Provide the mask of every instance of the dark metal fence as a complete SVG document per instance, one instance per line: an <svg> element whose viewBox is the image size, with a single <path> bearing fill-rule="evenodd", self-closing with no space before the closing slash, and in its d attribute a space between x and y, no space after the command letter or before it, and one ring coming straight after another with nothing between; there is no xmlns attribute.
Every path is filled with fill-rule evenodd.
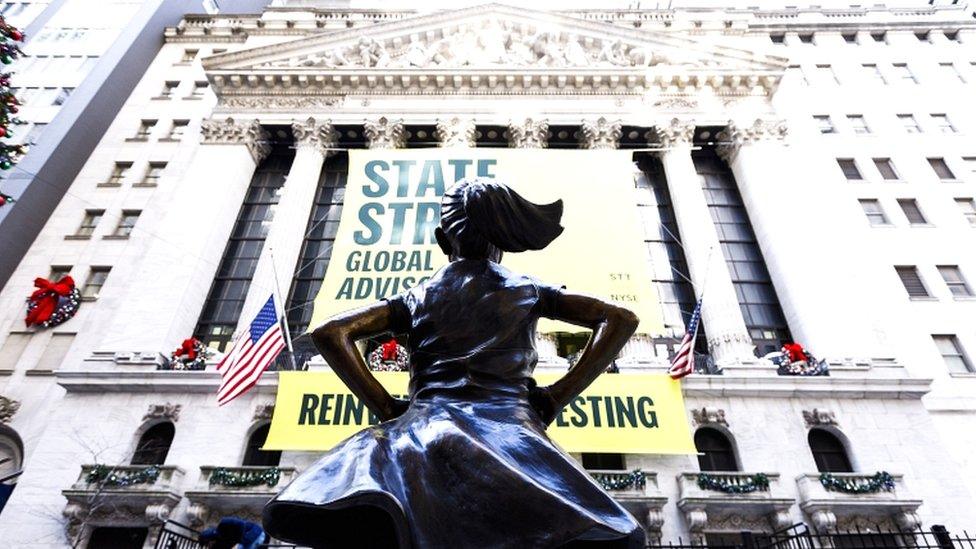
<svg viewBox="0 0 976 549"><path fill-rule="evenodd" d="M850 549L976 549L976 538L964 530L961 535L951 533L942 525L933 525L929 531L919 530L905 532L882 526L844 531L834 531L822 533L813 532L803 523L772 534L747 532L735 533L706 533L703 539L686 543L680 539L675 543L648 545L648 549Z"/></svg>
<svg viewBox="0 0 976 549"><path fill-rule="evenodd" d="M206 546L199 541L201 532L183 524L172 520L167 520L161 528L160 535L154 549L206 549ZM266 543L258 546L262 549L294 549L298 546L287 544Z"/></svg>

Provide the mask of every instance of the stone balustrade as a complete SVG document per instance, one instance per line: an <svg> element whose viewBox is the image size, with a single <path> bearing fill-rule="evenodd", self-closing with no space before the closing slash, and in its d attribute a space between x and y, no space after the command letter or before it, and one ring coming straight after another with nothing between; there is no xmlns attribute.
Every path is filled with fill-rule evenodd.
<svg viewBox="0 0 976 549"><path fill-rule="evenodd" d="M787 494L780 480L780 474L772 472L685 472L677 476L679 491L678 507L683 513L695 544L703 540L703 532L714 525L716 518L730 513L742 517L757 530L779 531L790 526L792 521L789 511L795 500Z"/></svg>
<svg viewBox="0 0 976 549"><path fill-rule="evenodd" d="M260 521L260 514L264 504L292 481L298 472L293 467L237 466L217 466L207 465L200 467L200 476L195 486L184 494L190 503L187 513L187 517L191 525L197 527L207 524L228 513Z"/></svg>
<svg viewBox="0 0 976 549"><path fill-rule="evenodd" d="M890 519L903 531L912 531L922 524L916 512L923 500L914 498L904 482L903 474L876 473L808 473L796 477L800 508L809 516L815 531L827 532L836 528L839 516L868 516L880 519Z"/></svg>
<svg viewBox="0 0 976 549"><path fill-rule="evenodd" d="M668 498L661 493L656 473L637 470L633 471L609 470L588 470L589 474L601 485L606 489L611 496L641 522L649 537L651 542L659 542L664 521L663 508Z"/></svg>

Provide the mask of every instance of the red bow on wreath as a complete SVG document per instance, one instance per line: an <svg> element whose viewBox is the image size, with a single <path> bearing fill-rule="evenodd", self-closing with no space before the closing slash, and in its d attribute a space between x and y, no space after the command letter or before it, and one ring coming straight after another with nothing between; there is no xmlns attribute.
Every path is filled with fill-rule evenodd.
<svg viewBox="0 0 976 549"><path fill-rule="evenodd" d="M199 341L195 338L190 338L183 340L180 347L174 352L174 356L179 357L187 357L188 360L193 361L197 359L197 352L195 348Z"/></svg>
<svg viewBox="0 0 976 549"><path fill-rule="evenodd" d="M75 289L75 284L71 276L65 276L55 283L41 277L35 278L34 285L38 289L33 292L29 300L37 306L29 310L25 318L25 326L39 325L50 319L57 308L59 301L59 297L67 296Z"/></svg>
<svg viewBox="0 0 976 549"><path fill-rule="evenodd" d="M784 353L788 355L790 361L795 362L807 360L805 349L799 343L787 343L782 346Z"/></svg>
<svg viewBox="0 0 976 549"><path fill-rule="evenodd" d="M395 361L397 358L397 352L398 344L395 339L390 339L390 340L382 344L382 361Z"/></svg>

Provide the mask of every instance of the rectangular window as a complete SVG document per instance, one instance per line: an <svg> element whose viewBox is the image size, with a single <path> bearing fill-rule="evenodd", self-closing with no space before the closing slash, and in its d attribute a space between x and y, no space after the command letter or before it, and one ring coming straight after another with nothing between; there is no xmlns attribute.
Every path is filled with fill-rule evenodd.
<svg viewBox="0 0 976 549"><path fill-rule="evenodd" d="M75 337L74 333L53 333L51 338L45 347L44 351L37 364L26 373L30 374L50 373L60 368L62 362L66 356Z"/></svg>
<svg viewBox="0 0 976 549"><path fill-rule="evenodd" d="M167 139L172 140L180 140L184 135L189 122L188 120L174 120Z"/></svg>
<svg viewBox="0 0 976 549"><path fill-rule="evenodd" d="M183 53L181 58L180 63L192 63L195 59L197 57L198 51L197 49L185 49Z"/></svg>
<svg viewBox="0 0 976 549"><path fill-rule="evenodd" d="M812 44L814 41L814 33L804 33L798 34L799 42L807 44Z"/></svg>
<svg viewBox="0 0 976 549"><path fill-rule="evenodd" d="M156 186L167 164L166 162L150 162L148 165L140 185L145 186Z"/></svg>
<svg viewBox="0 0 976 549"><path fill-rule="evenodd" d="M904 83L918 84L918 81L906 63L896 63L892 65L895 73L896 77Z"/></svg>
<svg viewBox="0 0 976 549"><path fill-rule="evenodd" d="M886 33L884 32L874 32L876 33L871 33L871 36L874 41L878 43L884 43L886 40Z"/></svg>
<svg viewBox="0 0 976 549"><path fill-rule="evenodd" d="M856 44L857 42L857 34L855 33L842 33L842 37L846 43L852 44Z"/></svg>
<svg viewBox="0 0 976 549"><path fill-rule="evenodd" d="M774 34L770 34L770 39L772 43L777 44L783 44L785 41L785 35L781 33L772 33Z"/></svg>
<svg viewBox="0 0 976 549"><path fill-rule="evenodd" d="M813 116L815 123L816 123L821 134L830 134L837 133L834 126L829 115L815 115Z"/></svg>
<svg viewBox="0 0 976 549"><path fill-rule="evenodd" d="M943 158L928 158L927 160L930 165L938 177L942 180L955 180L956 178L954 174L950 169Z"/></svg>
<svg viewBox="0 0 976 549"><path fill-rule="evenodd" d="M898 199L897 201L904 214L909 222L910 225L925 225L927 222L915 199Z"/></svg>
<svg viewBox="0 0 976 549"><path fill-rule="evenodd" d="M944 35L948 41L959 42L959 40L958 31L944 31Z"/></svg>
<svg viewBox="0 0 976 549"><path fill-rule="evenodd" d="M228 50L226 49L221 49L223 48L219 49L213 49L212 51L212 55L216 55L224 53Z"/></svg>
<svg viewBox="0 0 976 549"><path fill-rule="evenodd" d="M924 284L916 266L896 266L895 269L905 288L909 296L913 298L924 298L931 297Z"/></svg>
<svg viewBox="0 0 976 549"><path fill-rule="evenodd" d="M817 73L821 83L830 84L838 84L840 83L835 74L830 64L818 65L820 64L816 65Z"/></svg>
<svg viewBox="0 0 976 549"><path fill-rule="evenodd" d="M795 74L803 86L808 86L809 82L805 74L802 69L799 65L788 65L786 73L789 74Z"/></svg>
<svg viewBox="0 0 976 549"><path fill-rule="evenodd" d="M962 274L961 269L956 265L942 265L937 268L953 296L958 297L972 297L973 294L965 279Z"/></svg>
<svg viewBox="0 0 976 549"><path fill-rule="evenodd" d="M962 159L969 171L971 175L976 175L976 157L963 157Z"/></svg>
<svg viewBox="0 0 976 549"><path fill-rule="evenodd" d="M141 120L140 124L133 138L137 140L147 140L150 136L152 131L157 123L157 120Z"/></svg>
<svg viewBox="0 0 976 549"><path fill-rule="evenodd" d="M873 161L880 174L884 180L898 180L899 177L890 158L873 158Z"/></svg>
<svg viewBox="0 0 976 549"><path fill-rule="evenodd" d="M864 116L859 114L857 115L847 115L848 122L850 123L855 134L871 134L870 129L866 123Z"/></svg>
<svg viewBox="0 0 976 549"><path fill-rule="evenodd" d="M134 210L123 210L123 211L118 224L113 233L113 236L128 238L130 235L141 213L140 211Z"/></svg>
<svg viewBox="0 0 976 549"><path fill-rule="evenodd" d="M104 210L86 210L82 222L73 236L80 237L89 237L93 234L96 227L100 221L104 214Z"/></svg>
<svg viewBox="0 0 976 549"><path fill-rule="evenodd" d="M898 114L897 116L902 125L906 132L912 134L917 133L921 133L922 130L913 114Z"/></svg>
<svg viewBox="0 0 976 549"><path fill-rule="evenodd" d="M178 81L165 81L159 96L161 98L170 98L174 95L179 83Z"/></svg>
<svg viewBox="0 0 976 549"><path fill-rule="evenodd" d="M966 81L964 77L952 62L944 62L938 64L944 76L947 80L960 82L961 83L965 83Z"/></svg>
<svg viewBox="0 0 976 549"><path fill-rule="evenodd" d="M973 373L973 367L970 361L964 352L956 335L950 334L933 334L932 337L936 345L946 364L947 368L950 373Z"/></svg>
<svg viewBox="0 0 976 549"><path fill-rule="evenodd" d="M71 266L60 265L52 266L48 275L48 280L56 282L60 280L64 277L69 275L72 269Z"/></svg>
<svg viewBox="0 0 976 549"><path fill-rule="evenodd" d="M976 201L972 198L954 198L955 202L970 226L976 227Z"/></svg>
<svg viewBox="0 0 976 549"><path fill-rule="evenodd" d="M919 42L930 42L929 33L928 31L919 31L914 33Z"/></svg>
<svg viewBox="0 0 976 549"><path fill-rule="evenodd" d="M120 186L132 166L132 162L116 162L110 175L105 185L116 186Z"/></svg>
<svg viewBox="0 0 976 549"><path fill-rule="evenodd" d="M863 64L862 66L866 76L871 81L879 83L883 85L888 84L883 74L879 68L876 64Z"/></svg>
<svg viewBox="0 0 976 549"><path fill-rule="evenodd" d="M10 372L14 370L20 357L30 340L32 334L28 333L10 333L0 350L0 372Z"/></svg>
<svg viewBox="0 0 976 549"><path fill-rule="evenodd" d="M195 81L194 85L190 95L187 97L192 98L202 98L209 85L208 81Z"/></svg>
<svg viewBox="0 0 976 549"><path fill-rule="evenodd" d="M930 114L934 124L939 128L942 133L947 134L951 134L957 132L956 128L954 127L946 114Z"/></svg>
<svg viewBox="0 0 976 549"><path fill-rule="evenodd" d="M103 287L112 267L91 267L88 277L82 289L81 294L83 299L94 300L98 298L102 288Z"/></svg>
<svg viewBox="0 0 976 549"><path fill-rule="evenodd" d="M860 199L859 201L871 226L882 226L890 224L878 199Z"/></svg>
<svg viewBox="0 0 976 549"><path fill-rule="evenodd" d="M838 158L837 162L847 180L863 180L863 177L858 168L854 159L842 159Z"/></svg>

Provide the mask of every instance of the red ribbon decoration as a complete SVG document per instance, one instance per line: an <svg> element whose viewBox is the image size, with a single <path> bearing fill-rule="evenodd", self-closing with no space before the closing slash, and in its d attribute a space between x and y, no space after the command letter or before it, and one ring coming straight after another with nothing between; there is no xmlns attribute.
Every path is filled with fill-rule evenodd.
<svg viewBox="0 0 976 549"><path fill-rule="evenodd" d="M397 351L398 345L396 339L390 339L390 340L382 344L382 361L395 361L397 358Z"/></svg>
<svg viewBox="0 0 976 549"><path fill-rule="evenodd" d="M25 318L25 326L40 325L50 319L57 308L60 297L69 295L75 289L75 284L71 276L65 276L55 283L41 277L35 278L34 285L38 289L34 291L30 297L30 301L36 306L29 310Z"/></svg>
<svg viewBox="0 0 976 549"><path fill-rule="evenodd" d="M795 362L807 360L805 351L801 345L797 343L787 343L782 346L783 350L788 356L791 362Z"/></svg>
<svg viewBox="0 0 976 549"><path fill-rule="evenodd" d="M198 343L198 339L190 337L182 342L180 347L174 352L174 356L179 357L186 356L190 361L194 361L197 356L197 352L195 348Z"/></svg>

